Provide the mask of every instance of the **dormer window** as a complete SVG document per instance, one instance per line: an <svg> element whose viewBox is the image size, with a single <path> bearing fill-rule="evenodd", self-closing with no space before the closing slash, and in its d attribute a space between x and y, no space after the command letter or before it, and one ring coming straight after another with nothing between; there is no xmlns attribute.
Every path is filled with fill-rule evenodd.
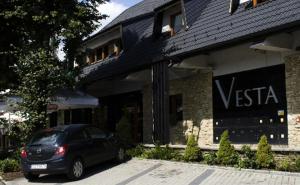
<svg viewBox="0 0 300 185"><path fill-rule="evenodd" d="M88 55L87 56L87 63L90 64L97 62L99 62L107 58L111 57L118 56L123 49L121 39L117 39L110 41L107 43L94 49L90 50Z"/></svg>
<svg viewBox="0 0 300 185"><path fill-rule="evenodd" d="M180 1L177 1L176 3L167 7L162 8L162 9L157 11L156 20L155 19L154 35L157 37L167 37L176 35L176 34L184 28L184 20Z"/></svg>
<svg viewBox="0 0 300 185"><path fill-rule="evenodd" d="M171 36L173 36L177 33L182 29L184 24L183 22L182 13L180 12L178 13L177 13L173 15L170 16L170 22Z"/></svg>

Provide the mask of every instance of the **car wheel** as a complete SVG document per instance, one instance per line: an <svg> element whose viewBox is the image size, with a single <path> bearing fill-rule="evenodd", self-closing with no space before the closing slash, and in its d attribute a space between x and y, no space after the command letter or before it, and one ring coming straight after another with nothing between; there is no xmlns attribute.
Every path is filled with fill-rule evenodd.
<svg viewBox="0 0 300 185"><path fill-rule="evenodd" d="M116 158L117 162L124 162L125 160L126 155L125 154L125 149L121 147L121 148L118 149L117 157Z"/></svg>
<svg viewBox="0 0 300 185"><path fill-rule="evenodd" d="M38 179L39 175L39 174L25 173L24 172L24 177L29 181L33 181L37 179Z"/></svg>
<svg viewBox="0 0 300 185"><path fill-rule="evenodd" d="M80 179L83 175L84 171L84 166L82 160L81 161L78 157L78 159L75 159L72 163L69 170L68 177L71 180L76 180Z"/></svg>

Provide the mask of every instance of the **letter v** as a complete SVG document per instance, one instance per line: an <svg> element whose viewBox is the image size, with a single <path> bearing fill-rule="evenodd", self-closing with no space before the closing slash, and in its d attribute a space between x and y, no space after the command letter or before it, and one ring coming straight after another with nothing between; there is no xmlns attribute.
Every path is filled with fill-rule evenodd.
<svg viewBox="0 0 300 185"><path fill-rule="evenodd" d="M228 97L227 99L224 93L223 88L222 88L219 80L216 80L215 82L219 91L225 107L226 107L227 110L229 107L229 105L230 101L233 88L235 81L235 77L233 77L232 80L230 90L228 96Z"/></svg>

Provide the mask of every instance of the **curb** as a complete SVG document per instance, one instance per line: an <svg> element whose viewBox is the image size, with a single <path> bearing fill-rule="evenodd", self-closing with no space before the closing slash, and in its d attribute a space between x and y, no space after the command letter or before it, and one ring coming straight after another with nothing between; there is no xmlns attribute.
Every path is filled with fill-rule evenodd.
<svg viewBox="0 0 300 185"><path fill-rule="evenodd" d="M133 158L135 160L140 160L164 163L170 163L182 165L190 165L202 167L210 169L216 169L227 170L238 171L242 171L254 173L268 174L272 175L276 175L293 176L300 177L300 173L294 172L289 172L270 170L250 169L243 169L231 167L219 166L212 165L212 166L204 164L196 163L189 163L176 161L158 160L147 159Z"/></svg>

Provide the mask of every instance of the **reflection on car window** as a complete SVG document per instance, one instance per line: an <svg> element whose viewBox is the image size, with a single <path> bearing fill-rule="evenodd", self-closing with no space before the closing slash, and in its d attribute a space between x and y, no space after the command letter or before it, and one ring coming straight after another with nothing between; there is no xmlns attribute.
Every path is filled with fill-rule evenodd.
<svg viewBox="0 0 300 185"><path fill-rule="evenodd" d="M45 131L37 133L31 140L30 143L32 145L44 144L49 145L57 144L61 139L63 136L63 132L59 131L52 130L50 131Z"/></svg>
<svg viewBox="0 0 300 185"><path fill-rule="evenodd" d="M95 127L91 127L87 128L87 130L89 133L92 139L101 139L106 138L106 133L103 131Z"/></svg>

